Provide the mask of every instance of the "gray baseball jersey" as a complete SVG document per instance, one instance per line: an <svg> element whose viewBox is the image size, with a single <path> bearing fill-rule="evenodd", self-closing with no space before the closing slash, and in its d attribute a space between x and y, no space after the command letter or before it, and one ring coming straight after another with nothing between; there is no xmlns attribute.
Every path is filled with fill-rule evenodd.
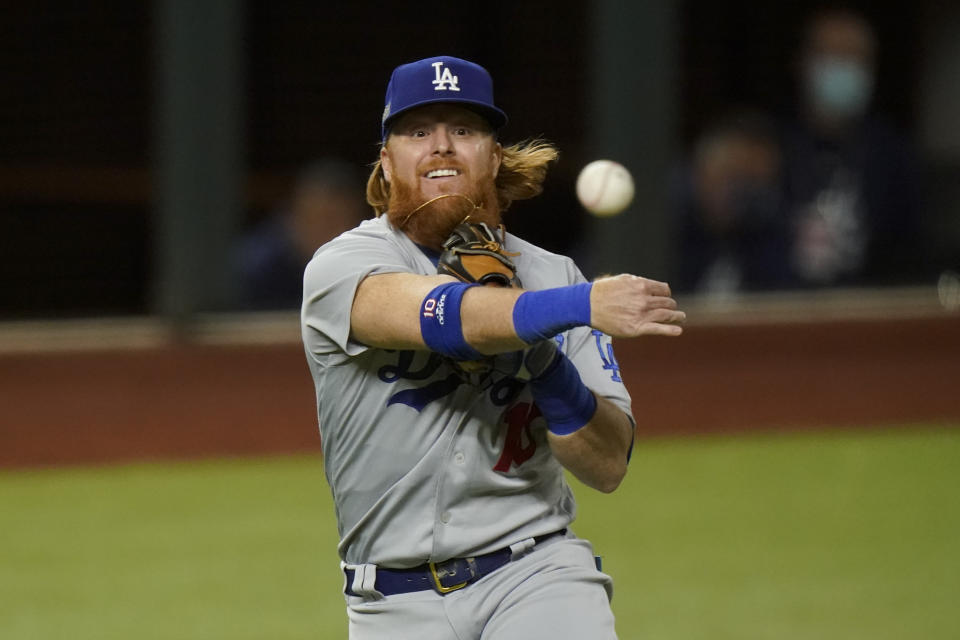
<svg viewBox="0 0 960 640"><path fill-rule="evenodd" d="M344 562L399 568L482 554L568 526L575 517L575 503L561 466L548 449L545 421L533 403L528 385L504 374L494 374L483 385L466 384L443 357L433 352L371 348L350 339L350 313L357 286L369 275L397 272L435 274L436 266L426 254L381 215L321 246L305 270L301 335L315 386L326 475L333 493L340 538L339 553ZM556 341L576 366L586 385L630 414L630 399L622 382L609 336L582 326L558 335ZM537 290L585 281L571 259L548 252L507 233L504 249L518 254L514 259L524 288ZM382 313L394 312L387 304Z"/></svg>

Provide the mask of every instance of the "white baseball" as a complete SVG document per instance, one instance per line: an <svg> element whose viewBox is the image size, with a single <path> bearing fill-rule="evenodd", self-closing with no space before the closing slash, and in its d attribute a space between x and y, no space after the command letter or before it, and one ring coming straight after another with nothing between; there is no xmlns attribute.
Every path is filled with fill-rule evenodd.
<svg viewBox="0 0 960 640"><path fill-rule="evenodd" d="M616 215L628 207L633 200L633 177L624 165L612 160L595 160L582 169L577 179L577 197L585 209L594 215L604 217Z"/></svg>
<svg viewBox="0 0 960 640"><path fill-rule="evenodd" d="M628 207L632 201L635 193L632 175L623 165L611 160L601 159L589 163L581 170L576 183L577 196L583 207L596 216L605 217L616 215Z"/></svg>

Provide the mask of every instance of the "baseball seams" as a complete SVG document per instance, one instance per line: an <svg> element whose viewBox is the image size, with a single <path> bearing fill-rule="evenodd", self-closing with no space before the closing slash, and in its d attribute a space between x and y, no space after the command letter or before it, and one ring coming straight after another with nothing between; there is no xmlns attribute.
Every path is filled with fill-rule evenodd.
<svg viewBox="0 0 960 640"><path fill-rule="evenodd" d="M592 197L584 203L590 208L596 208L603 200L610 183L612 174L618 169L614 164L605 163L600 169L597 181L597 187Z"/></svg>

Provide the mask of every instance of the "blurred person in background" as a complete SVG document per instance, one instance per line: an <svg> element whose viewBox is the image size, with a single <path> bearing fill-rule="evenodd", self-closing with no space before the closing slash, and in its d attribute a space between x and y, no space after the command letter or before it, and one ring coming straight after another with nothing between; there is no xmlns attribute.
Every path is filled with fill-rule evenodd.
<svg viewBox="0 0 960 640"><path fill-rule="evenodd" d="M787 286L790 281L790 266L788 262L789 232L781 209L780 184L781 153L775 123L762 113L751 110L741 110L722 119L707 129L696 142L689 165L682 171L674 187L675 230L680 266L676 280L678 290L714 295L727 295L739 291L764 290Z"/></svg>
<svg viewBox="0 0 960 640"><path fill-rule="evenodd" d="M922 272L920 192L915 164L909 145L888 122L870 112L876 78L877 40L874 30L862 15L846 8L817 11L807 25L798 61L801 98L798 113L787 122L783 138L783 194L793 236L789 254L794 284L806 287L893 284L917 279Z"/></svg>
<svg viewBox="0 0 960 640"><path fill-rule="evenodd" d="M235 256L235 266L239 283L240 305L250 310L289 309L299 308L302 298L304 268L318 248L341 233L357 225L368 213L362 194L362 181L352 166L340 160L326 159L305 167L298 176L288 205L258 224L240 239Z"/></svg>

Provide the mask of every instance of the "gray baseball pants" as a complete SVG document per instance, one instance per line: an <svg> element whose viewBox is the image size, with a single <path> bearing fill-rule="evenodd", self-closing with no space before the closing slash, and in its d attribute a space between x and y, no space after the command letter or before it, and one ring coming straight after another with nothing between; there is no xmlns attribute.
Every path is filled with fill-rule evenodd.
<svg viewBox="0 0 960 640"><path fill-rule="evenodd" d="M392 595L380 598L346 595L350 640L394 640L406 638L440 640L615 640L614 619L610 606L612 579L596 568L591 543L569 536L549 540L476 582L443 596L431 590Z"/></svg>

